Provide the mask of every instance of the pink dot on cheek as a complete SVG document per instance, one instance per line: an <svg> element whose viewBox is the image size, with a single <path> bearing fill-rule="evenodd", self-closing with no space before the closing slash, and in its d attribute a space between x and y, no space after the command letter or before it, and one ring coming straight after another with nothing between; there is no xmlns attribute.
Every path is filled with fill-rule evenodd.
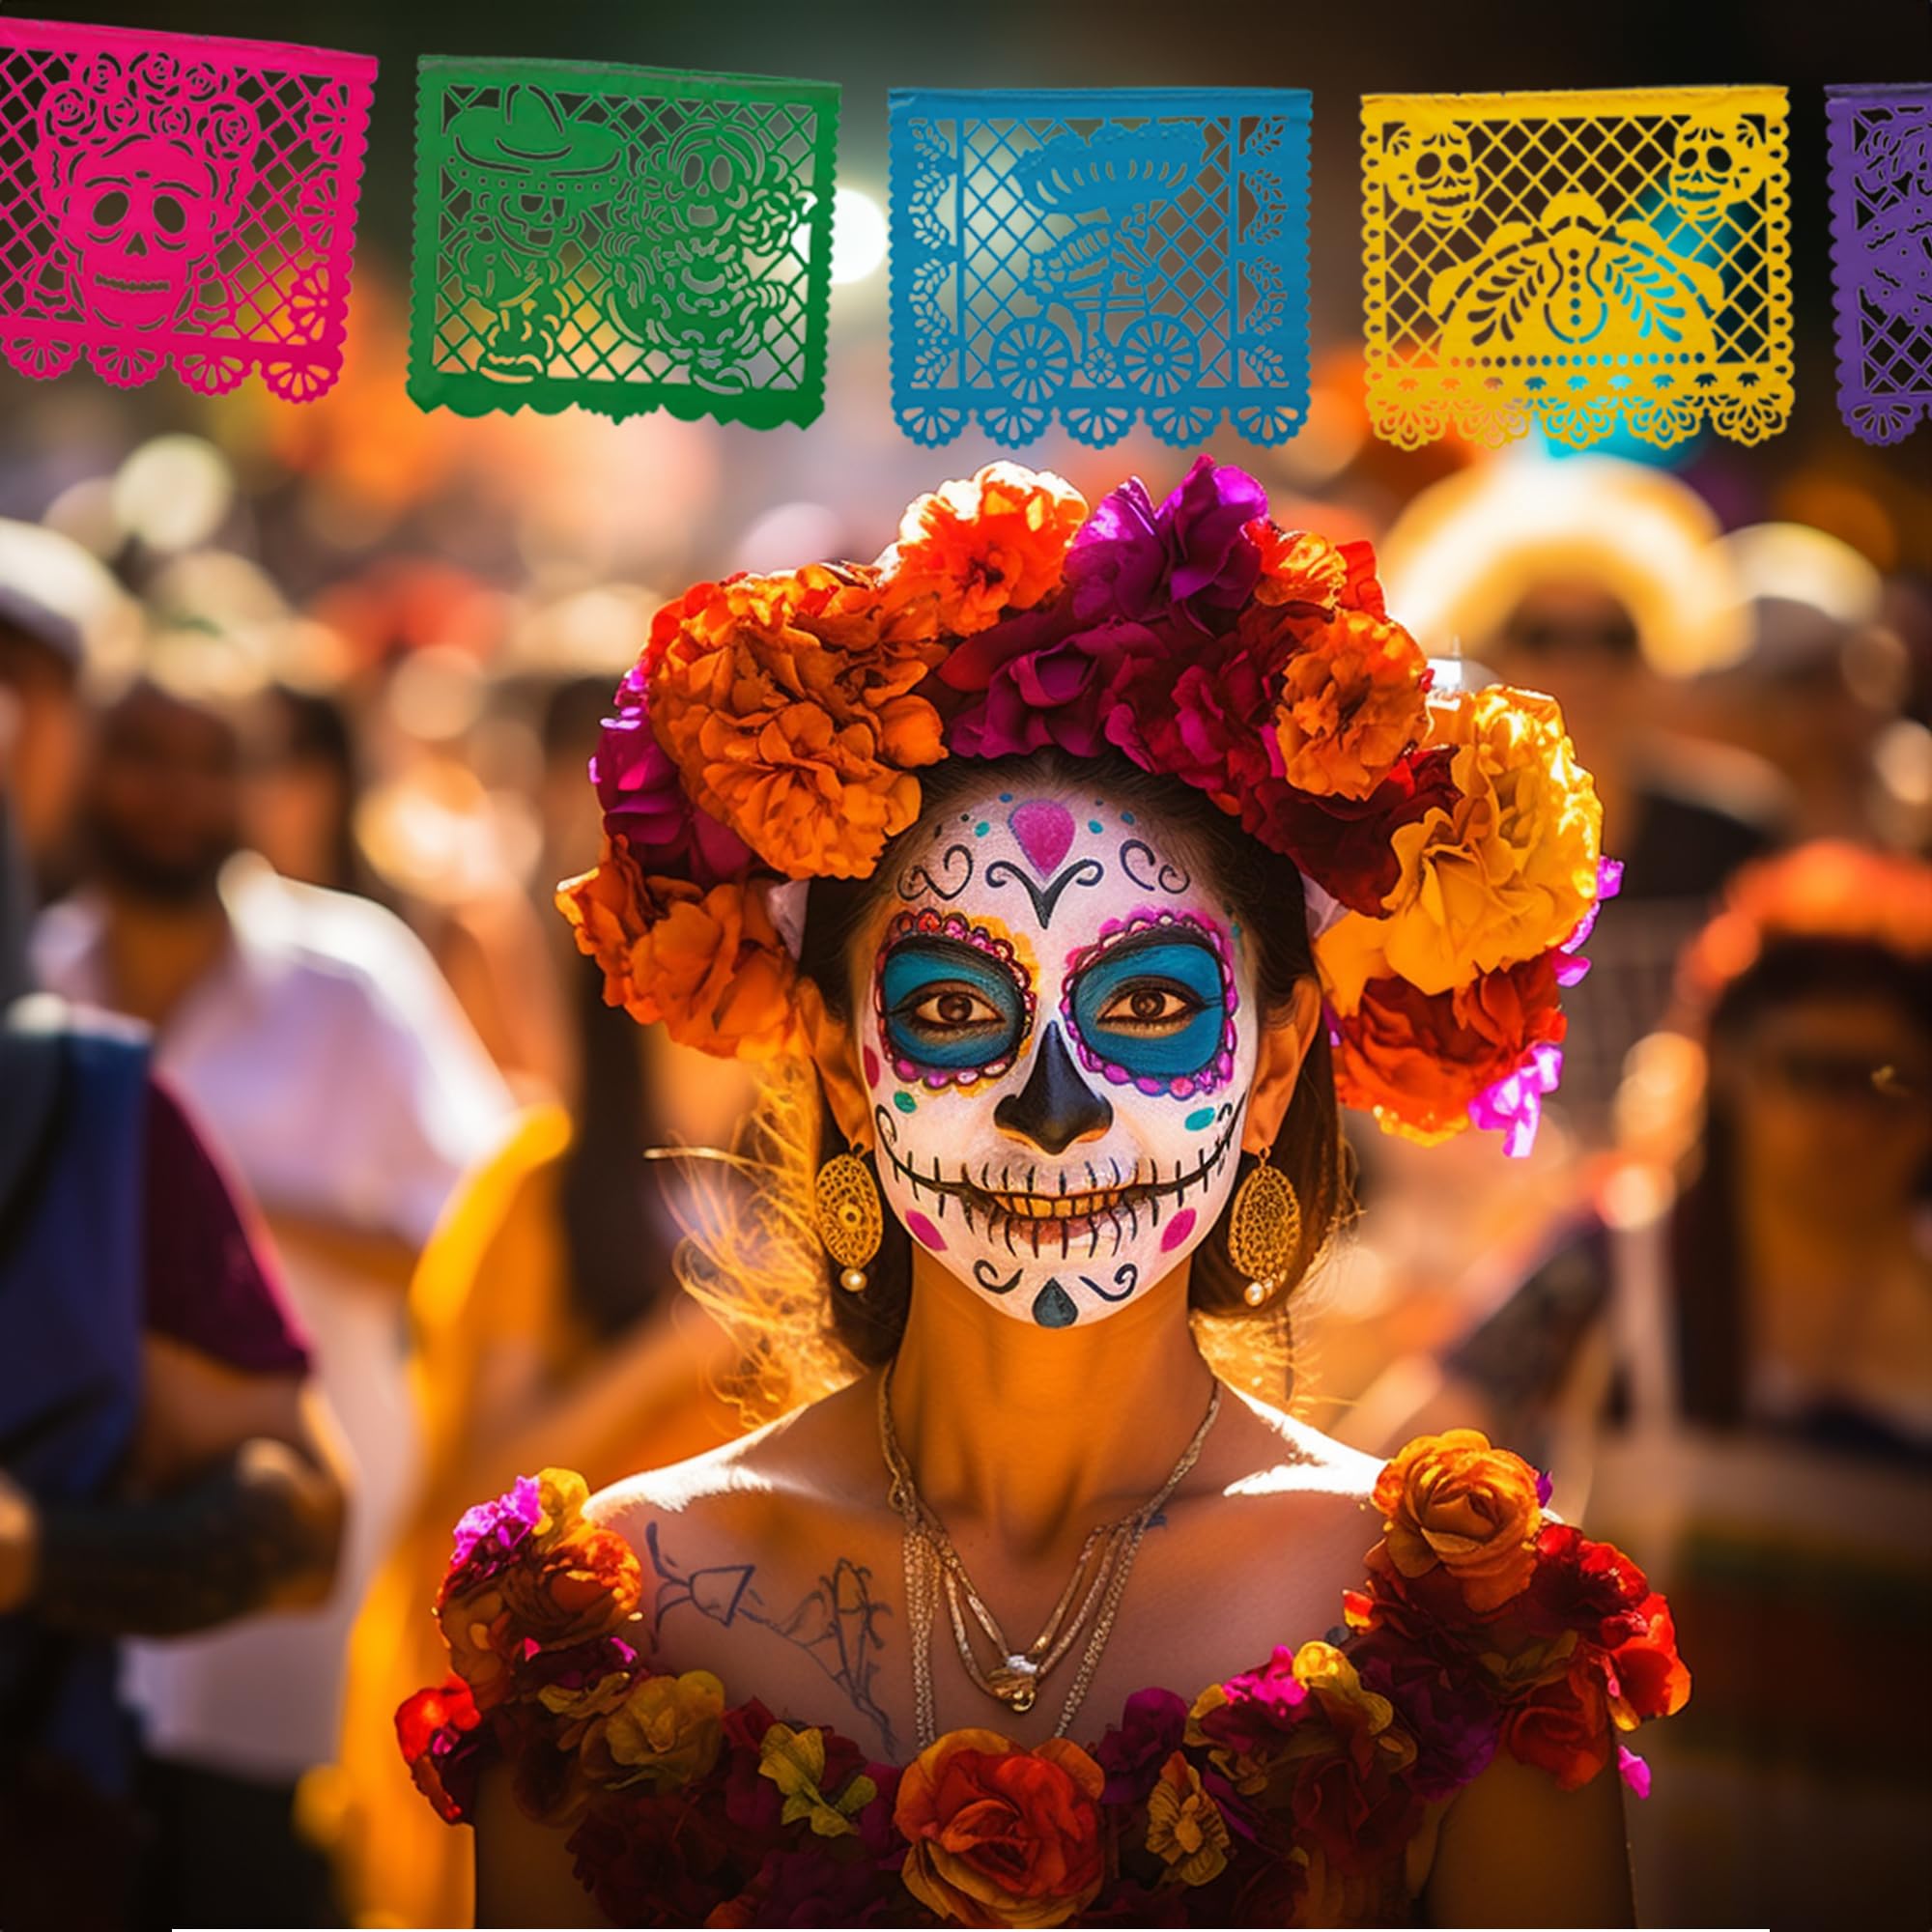
<svg viewBox="0 0 1932 1932"><path fill-rule="evenodd" d="M879 1080L880 1065L877 1055L870 1046L863 1048L862 1063L865 1080L868 1086L876 1086Z"/></svg>
<svg viewBox="0 0 1932 1932"><path fill-rule="evenodd" d="M930 1219L918 1210L912 1210L905 1215L904 1220L908 1231L923 1244L934 1252L944 1251L947 1244L942 1235Z"/></svg>
<svg viewBox="0 0 1932 1932"><path fill-rule="evenodd" d="M1162 1252L1171 1252L1184 1242L1190 1236L1196 1222L1196 1213L1191 1208L1181 1210L1171 1219L1162 1235L1160 1244Z"/></svg>

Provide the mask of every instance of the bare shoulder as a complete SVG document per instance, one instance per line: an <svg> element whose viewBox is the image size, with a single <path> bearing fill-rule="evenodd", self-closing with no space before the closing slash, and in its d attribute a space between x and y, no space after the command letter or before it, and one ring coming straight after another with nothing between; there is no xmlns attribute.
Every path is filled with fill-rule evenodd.
<svg viewBox="0 0 1932 1932"><path fill-rule="evenodd" d="M1368 1503L1383 1465L1378 1459L1345 1444L1286 1412L1253 1397L1239 1395L1244 1419L1241 1446L1250 1470L1230 1482L1227 1493L1254 1497L1294 1495L1327 1498L1356 1506Z"/></svg>
<svg viewBox="0 0 1932 1932"><path fill-rule="evenodd" d="M871 1378L867 1378L725 1444L682 1462L623 1479L593 1496L585 1512L592 1520L625 1537L643 1557L647 1532L653 1524L674 1522L682 1544L699 1548L725 1541L742 1547L749 1538L769 1545L834 1517L867 1513L883 1502L883 1488L863 1452L870 1440Z"/></svg>

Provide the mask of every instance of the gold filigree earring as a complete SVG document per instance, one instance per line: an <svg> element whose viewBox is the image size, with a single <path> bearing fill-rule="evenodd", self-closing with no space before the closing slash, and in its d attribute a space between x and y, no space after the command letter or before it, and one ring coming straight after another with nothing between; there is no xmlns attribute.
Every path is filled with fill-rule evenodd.
<svg viewBox="0 0 1932 1932"><path fill-rule="evenodd" d="M814 1186L814 1217L816 1232L825 1250L840 1267L839 1286L849 1293L863 1293L869 1282L865 1270L879 1249L883 1232L883 1214L876 1184L864 1160L850 1152L842 1152L826 1161L817 1172Z"/></svg>
<svg viewBox="0 0 1932 1932"><path fill-rule="evenodd" d="M1302 1220L1297 1193L1289 1179L1270 1164L1271 1146L1264 1151L1234 1195L1228 1233L1228 1248L1236 1269L1249 1278L1243 1295L1249 1306L1259 1307L1273 1294L1293 1264L1300 1250Z"/></svg>

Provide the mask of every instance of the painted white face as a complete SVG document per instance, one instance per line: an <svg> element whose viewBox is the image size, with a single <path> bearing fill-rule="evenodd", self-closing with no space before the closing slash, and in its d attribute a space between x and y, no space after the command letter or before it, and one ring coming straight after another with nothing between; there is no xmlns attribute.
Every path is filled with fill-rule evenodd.
<svg viewBox="0 0 1932 1932"><path fill-rule="evenodd" d="M1176 1268L1213 1226L1233 1187L1258 1045L1249 940L1161 828L1094 797L991 790L921 828L896 861L876 964L860 991L859 1038L877 1136L876 1167L890 1206L914 1237L980 1296L1013 1318L1054 1329L1103 1319Z"/></svg>

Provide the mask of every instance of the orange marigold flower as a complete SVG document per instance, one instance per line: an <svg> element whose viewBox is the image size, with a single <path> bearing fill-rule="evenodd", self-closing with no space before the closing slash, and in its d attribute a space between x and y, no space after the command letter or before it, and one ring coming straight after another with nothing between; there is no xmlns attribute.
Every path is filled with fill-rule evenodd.
<svg viewBox="0 0 1932 1932"><path fill-rule="evenodd" d="M1492 1447L1481 1431L1460 1429L1411 1441L1380 1471L1372 1499L1384 1518L1384 1537L1369 1558L1372 1568L1393 1568L1403 1578L1416 1578L1441 1565L1460 1583L1465 1603L1478 1614L1492 1611L1526 1588L1536 1570L1535 1539L1543 1520L1535 1470L1513 1453Z"/></svg>
<svg viewBox="0 0 1932 1932"><path fill-rule="evenodd" d="M1282 530L1264 518L1248 526L1247 533L1261 550L1262 565L1255 590L1256 601L1267 606L1305 605L1327 612L1346 608L1382 616L1385 608L1372 546L1364 540L1338 544L1319 533L1306 530Z"/></svg>
<svg viewBox="0 0 1932 1932"><path fill-rule="evenodd" d="M1568 939L1597 897L1602 811L1590 775L1577 761L1555 701L1542 695L1498 686L1429 699L1425 747L1450 750L1456 798L1394 832L1393 842L1401 870L1378 920L1351 914L1323 935L1317 948L1324 981L1339 1010L1351 1012L1368 979L1397 975L1428 993L1443 992L1486 973L1544 953Z"/></svg>
<svg viewBox="0 0 1932 1932"><path fill-rule="evenodd" d="M1060 587L1065 555L1089 513L1081 495L1060 476L999 461L916 500L904 513L897 543L881 559L889 598L896 605L929 606L932 632L954 637L970 636L1013 613L1034 608Z"/></svg>
<svg viewBox="0 0 1932 1932"><path fill-rule="evenodd" d="M574 926L580 950L599 962L606 976L606 999L644 1024L662 1020L672 1039L723 1057L773 1059L796 1040L795 966L771 919L763 882L724 882L705 890L690 881L643 875L621 844L608 841L597 868L559 887L555 901Z"/></svg>
<svg viewBox="0 0 1932 1932"><path fill-rule="evenodd" d="M648 654L650 717L659 741L676 762L693 801L736 833L765 863L787 877L866 876L887 839L914 822L921 789L911 771L944 756L939 713L912 691L944 652L936 642L906 636L880 600L876 573L815 565L786 576L743 578L696 587L658 614Z"/></svg>
<svg viewBox="0 0 1932 1932"><path fill-rule="evenodd" d="M901 1872L909 1891L937 1916L971 1926L1058 1926L1084 1910L1100 1889L1106 1865L1100 1800L1106 1776L1085 1749L1057 1737L1027 1750L989 1729L968 1728L947 1733L906 1768L895 1798L895 1824L911 1845Z"/></svg>
<svg viewBox="0 0 1932 1932"><path fill-rule="evenodd" d="M1304 793L1364 800L1380 784L1425 725L1426 662L1418 645L1400 625L1365 611L1342 610L1329 621L1305 628L1299 647L1282 668L1282 693L1272 724L1281 776Z"/></svg>

